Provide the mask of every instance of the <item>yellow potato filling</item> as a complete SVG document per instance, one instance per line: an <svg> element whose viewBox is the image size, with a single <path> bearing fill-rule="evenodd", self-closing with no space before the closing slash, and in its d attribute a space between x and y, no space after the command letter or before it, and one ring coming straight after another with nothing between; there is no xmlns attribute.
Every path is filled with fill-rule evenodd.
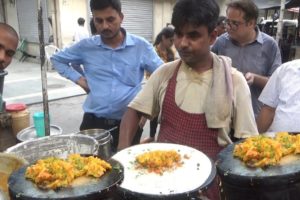
<svg viewBox="0 0 300 200"><path fill-rule="evenodd" d="M26 178L34 182L38 187L46 189L56 189L62 187L68 187L72 182L75 178L83 176L90 176L98 178L102 176L106 171L112 168L110 164L105 161L93 156L85 157L78 154L70 154L66 160L58 158L52 157L47 158L39 160L33 165L27 167L25 174Z"/></svg>
<svg viewBox="0 0 300 200"><path fill-rule="evenodd" d="M235 145L233 152L233 156L238 158L244 162L247 166L254 167L264 167L278 164L282 157L287 155L296 154L300 153L300 135L292 135L287 132L278 132L274 138L263 136L261 135L247 138L244 142Z"/></svg>
<svg viewBox="0 0 300 200"><path fill-rule="evenodd" d="M146 152L137 156L136 157L136 167L139 168L143 168L147 170L149 172L153 172L162 175L165 171L172 170L182 165L182 160L181 156L177 151L173 150L156 150L152 151Z"/></svg>

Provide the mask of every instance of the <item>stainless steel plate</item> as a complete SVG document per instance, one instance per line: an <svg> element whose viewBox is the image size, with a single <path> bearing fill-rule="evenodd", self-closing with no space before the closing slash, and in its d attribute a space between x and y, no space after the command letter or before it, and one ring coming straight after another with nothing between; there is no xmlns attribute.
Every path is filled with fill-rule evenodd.
<svg viewBox="0 0 300 200"><path fill-rule="evenodd" d="M18 133L16 137L17 137L18 141L22 142L25 141L38 138L37 135L36 131L34 126L31 126L29 127L25 129L24 129ZM57 135L62 134L62 129L58 126L54 125L50 125L50 135Z"/></svg>
<svg viewBox="0 0 300 200"><path fill-rule="evenodd" d="M70 134L66 135L58 135L48 136L23 142L11 147L6 150L7 153L12 153L26 160L30 163L33 163L38 160L47 157L52 157L50 156L65 158L70 154L74 153L83 154L97 154L98 150L98 143L93 137L77 134Z"/></svg>

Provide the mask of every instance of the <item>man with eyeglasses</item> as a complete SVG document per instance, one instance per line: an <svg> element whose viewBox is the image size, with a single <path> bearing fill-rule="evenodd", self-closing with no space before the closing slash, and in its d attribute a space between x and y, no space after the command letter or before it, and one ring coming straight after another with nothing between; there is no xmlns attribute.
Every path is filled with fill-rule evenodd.
<svg viewBox="0 0 300 200"><path fill-rule="evenodd" d="M230 2L227 7L226 13L227 17L225 21L227 33L224 34L217 39L211 50L217 54L222 55L226 55L232 59L232 66L235 67L244 74L251 91L252 97L252 104L255 116L257 116L261 108L261 104L258 100L259 95L266 84L271 75L281 63L281 57L278 45L274 39L268 35L262 32L257 28L256 23L258 16L258 7L250 0L240 0L238 1Z"/></svg>

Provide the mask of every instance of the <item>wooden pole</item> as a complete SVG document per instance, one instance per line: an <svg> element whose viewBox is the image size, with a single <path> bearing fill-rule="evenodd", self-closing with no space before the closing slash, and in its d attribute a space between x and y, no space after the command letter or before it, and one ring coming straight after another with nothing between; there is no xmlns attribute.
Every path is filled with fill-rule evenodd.
<svg viewBox="0 0 300 200"><path fill-rule="evenodd" d="M279 20L277 24L277 27L276 40L278 44L279 42L282 37L283 20L284 15L285 7L286 0L281 0L280 11L279 16Z"/></svg>
<svg viewBox="0 0 300 200"><path fill-rule="evenodd" d="M2 11L1 9L3 21L4 22L6 23L7 22L5 10L5 5L4 0L1 0L1 5Z"/></svg>
<svg viewBox="0 0 300 200"><path fill-rule="evenodd" d="M47 77L45 61L44 34L43 21L42 14L43 12L41 4L41 0L38 0L38 30L39 36L40 52L41 70L42 88L43 102L44 116L45 132L45 136L49 136L50 134L50 124L49 109L48 102L47 83Z"/></svg>

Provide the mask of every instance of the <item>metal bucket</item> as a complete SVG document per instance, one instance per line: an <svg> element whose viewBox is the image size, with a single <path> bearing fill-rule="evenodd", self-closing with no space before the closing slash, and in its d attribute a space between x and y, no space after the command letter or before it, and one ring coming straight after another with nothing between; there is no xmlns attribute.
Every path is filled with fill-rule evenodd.
<svg viewBox="0 0 300 200"><path fill-rule="evenodd" d="M108 130L100 129L87 129L89 130L84 130L77 133L80 134L87 135L91 137L92 137L97 140L99 148L98 149L98 156L99 156L103 159L109 159L112 155L112 143L113 139L111 134L110 133L111 130L114 130L112 129Z"/></svg>

